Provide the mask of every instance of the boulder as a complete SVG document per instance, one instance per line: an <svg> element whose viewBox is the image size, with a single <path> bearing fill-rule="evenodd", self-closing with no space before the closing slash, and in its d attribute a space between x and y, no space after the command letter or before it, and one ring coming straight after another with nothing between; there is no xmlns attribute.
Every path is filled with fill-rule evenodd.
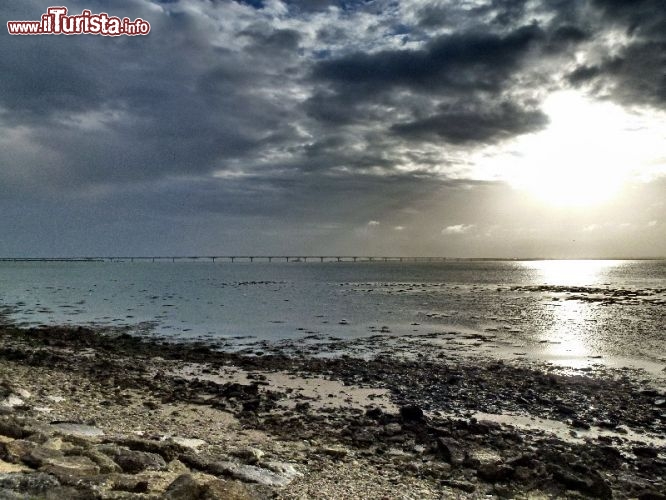
<svg viewBox="0 0 666 500"><path fill-rule="evenodd" d="M110 457L124 472L132 474L149 470L156 471L164 470L168 467L165 461L160 455L154 453L131 450L127 448L121 447L114 445L99 445L96 449Z"/></svg>
<svg viewBox="0 0 666 500"><path fill-rule="evenodd" d="M60 479L64 477L83 477L97 475L100 471L100 467L89 458L82 456L67 456L49 459L46 464L39 469L42 471L54 475Z"/></svg>

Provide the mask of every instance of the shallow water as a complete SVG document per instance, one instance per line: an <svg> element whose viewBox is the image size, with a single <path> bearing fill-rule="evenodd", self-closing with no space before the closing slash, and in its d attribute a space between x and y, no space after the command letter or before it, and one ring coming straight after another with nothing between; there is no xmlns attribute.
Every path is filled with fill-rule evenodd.
<svg viewBox="0 0 666 500"><path fill-rule="evenodd" d="M666 362L666 261L586 261L457 261L430 263L375 262L371 263L216 263L198 262L0 263L0 303L10 320L26 326L41 324L86 324L129 328L138 333L182 339L204 339L228 347L263 341L301 340L307 337L323 339L366 339L374 335L395 336L442 334L429 342L466 351L483 350L505 357L532 357L578 368L596 363L617 364L632 361L649 363L657 370Z"/></svg>

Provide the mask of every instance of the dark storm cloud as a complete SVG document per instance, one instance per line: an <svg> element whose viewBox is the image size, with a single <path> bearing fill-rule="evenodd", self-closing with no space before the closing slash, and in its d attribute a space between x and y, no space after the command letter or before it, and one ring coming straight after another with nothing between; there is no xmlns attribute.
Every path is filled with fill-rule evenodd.
<svg viewBox="0 0 666 500"><path fill-rule="evenodd" d="M150 21L150 36L109 38L92 36L12 36L0 32L0 195L24 203L50 196L55 200L98 198L106 210L152 207L171 216L177 212L279 217L295 213L315 219L332 206L342 216L359 223L373 210L410 206L410 200L464 175L467 155L548 125L539 103L551 90L578 87L599 98L662 107L666 101L664 9L658 1L494 0L465 3L436 1L290 0L282 3L256 0L94 0L65 2L72 13L87 9ZM1 3L2 20L37 19L52 4L45 0ZM472 190L478 187L474 180L466 180Z"/></svg>
<svg viewBox="0 0 666 500"><path fill-rule="evenodd" d="M472 18L487 17L490 23L502 26L507 26L519 24L524 20L527 0L492 0L492 1L472 7L465 15ZM460 14L453 9L450 3L441 1L428 3L419 9L417 17L419 26L426 29L444 26L455 26L460 20Z"/></svg>
<svg viewBox="0 0 666 500"><path fill-rule="evenodd" d="M124 182L181 173L206 174L216 167L223 168L222 160L230 161L266 147L276 141L293 140L290 125L282 125L289 114L277 100L256 95L252 83L262 79L262 68L276 51L291 50L297 46L299 35L292 30L248 28L243 36L251 38L253 47L263 46L264 50L246 52L242 61L238 54L212 44L205 33L205 20L188 12L152 12L144 1L114 3L114 11L133 17L142 17L151 21L153 36L115 39L89 36L71 37L9 37L5 32L0 63L0 106L8 110L4 122L13 126L29 126L28 138L51 153L39 170L51 186L61 184L68 187L93 183ZM46 6L34 7L9 14L19 19L38 18ZM96 6L89 2L84 7L97 11L109 7L103 2ZM70 12L78 12L78 5L70 4Z"/></svg>
<svg viewBox="0 0 666 500"><path fill-rule="evenodd" d="M666 107L666 8L661 0L640 0L633 2L625 2L618 0L593 0L592 5L602 16L602 23L599 29L618 29L626 36L626 41L612 51L608 50L601 61L590 64L579 65L569 76L569 81L576 85L586 84L602 96L610 96L619 102L627 104L645 104L657 106L662 108Z"/></svg>
<svg viewBox="0 0 666 500"><path fill-rule="evenodd" d="M543 38L544 32L537 26L522 26L505 36L475 32L440 36L429 43L424 50L389 50L371 54L359 52L338 59L319 62L314 69L314 77L341 85L349 85L359 87L367 86L373 91L382 91L396 86L415 87L420 89L435 90L443 88L464 88L470 91L477 90L497 91L521 61L533 42Z"/></svg>
<svg viewBox="0 0 666 500"><path fill-rule="evenodd" d="M482 142L496 142L500 140L543 128L548 122L547 116L539 110L524 109L513 103L505 102L498 106L492 106L485 103L479 106L462 109L453 109L445 107L433 115L415 121L393 125L392 130L400 136L412 139L433 140L440 138L455 144Z"/></svg>
<svg viewBox="0 0 666 500"><path fill-rule="evenodd" d="M478 31L442 35L428 42L423 49L397 49L368 54L359 52L339 58L316 63L313 74L316 80L329 83L330 88L313 94L306 108L312 117L334 126L376 120L389 121L388 131L408 140L444 140L454 144L491 143L541 129L548 122L544 114L532 106L528 110L519 102L513 102L505 95L516 87L515 79L528 59L539 50L561 50L563 46L586 39L582 31L570 26L564 26L549 34L537 25L519 26L506 34L482 33ZM413 116L406 121L389 116L379 116L382 109L397 109ZM412 99L405 97L405 90L412 95Z"/></svg>

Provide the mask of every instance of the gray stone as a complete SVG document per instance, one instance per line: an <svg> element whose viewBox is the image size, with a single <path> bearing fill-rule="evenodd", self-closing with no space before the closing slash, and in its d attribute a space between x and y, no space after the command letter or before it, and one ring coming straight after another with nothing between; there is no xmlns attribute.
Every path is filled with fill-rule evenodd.
<svg viewBox="0 0 666 500"><path fill-rule="evenodd" d="M205 487L198 482L189 474L184 474L177 477L168 487L165 492L164 497L167 500L194 500L203 498Z"/></svg>
<svg viewBox="0 0 666 500"><path fill-rule="evenodd" d="M656 447L648 446L637 446L632 448L633 453L638 457L645 458L655 458L659 455L659 451Z"/></svg>
<svg viewBox="0 0 666 500"><path fill-rule="evenodd" d="M47 463L41 467L41 471L54 475L60 479L64 476L83 477L95 475L99 474L100 470L99 466L88 457L80 456L67 456L63 457L48 459Z"/></svg>
<svg viewBox="0 0 666 500"><path fill-rule="evenodd" d="M157 454L163 457L167 462L175 459L182 453L189 451L189 448L173 441L159 441L136 438L125 438L127 439L114 440L116 445L124 446L132 450L153 453Z"/></svg>
<svg viewBox="0 0 666 500"><path fill-rule="evenodd" d="M476 487L473 483L466 481L462 481L445 479L441 481L442 486L447 486L451 488L458 489L466 492L471 493L475 491Z"/></svg>
<svg viewBox="0 0 666 500"><path fill-rule="evenodd" d="M255 483L266 486L279 487L285 486L293 480L293 476L279 474L264 468L251 465L243 465L228 461L219 461L210 464L209 472L219 475L229 476L233 478L246 482Z"/></svg>
<svg viewBox="0 0 666 500"><path fill-rule="evenodd" d="M425 418L423 411L419 406L411 404L400 407L400 414L404 421L408 422L421 421Z"/></svg>
<svg viewBox="0 0 666 500"><path fill-rule="evenodd" d="M166 469L167 465L164 459L159 455L154 453L130 450L126 448L113 445L100 445L96 449L110 457L124 472L132 474L148 470L160 471Z"/></svg>
<svg viewBox="0 0 666 500"><path fill-rule="evenodd" d="M33 467L40 467L56 459L61 458L64 456L62 452L58 450L41 446L36 446L26 455L21 458L23 462Z"/></svg>
<svg viewBox="0 0 666 500"><path fill-rule="evenodd" d="M437 438L437 448L442 459L451 464L457 466L463 464L465 458L465 454L458 442L450 438Z"/></svg>
<svg viewBox="0 0 666 500"><path fill-rule="evenodd" d="M56 478L48 474L40 472L30 473L32 474L16 473L0 474L0 489L4 489L32 495L41 494L58 487L60 484Z"/></svg>
<svg viewBox="0 0 666 500"><path fill-rule="evenodd" d="M24 457L27 457L37 446L34 442L18 439L7 443L0 443L0 459L12 463L17 463L22 461Z"/></svg>
<svg viewBox="0 0 666 500"><path fill-rule="evenodd" d="M480 465L477 471L477 475L479 478L489 482L506 481L513 473L513 468L509 466L499 463L485 463Z"/></svg>
<svg viewBox="0 0 666 500"><path fill-rule="evenodd" d="M233 455L245 461L246 463L254 465L262 459L265 454L262 450L252 447L246 447L236 451L232 453Z"/></svg>
<svg viewBox="0 0 666 500"><path fill-rule="evenodd" d="M258 497L244 484L238 481L229 481L217 479L201 483L188 474L183 474L171 483L165 492L164 496L165 500L253 500Z"/></svg>
<svg viewBox="0 0 666 500"><path fill-rule="evenodd" d="M87 450L83 450L81 454L89 458L99 466L100 473L105 474L122 472L121 467L113 461L110 457L103 453L97 450L93 449L89 449Z"/></svg>
<svg viewBox="0 0 666 500"><path fill-rule="evenodd" d="M238 481L227 481L218 479L208 482L205 486L205 491L202 500L218 500L222 499L227 500L258 500L260 497L253 492L250 487Z"/></svg>
<svg viewBox="0 0 666 500"><path fill-rule="evenodd" d="M346 448L335 446L331 446L327 447L324 447L319 450L321 453L337 459L341 459L347 456L348 452Z"/></svg>

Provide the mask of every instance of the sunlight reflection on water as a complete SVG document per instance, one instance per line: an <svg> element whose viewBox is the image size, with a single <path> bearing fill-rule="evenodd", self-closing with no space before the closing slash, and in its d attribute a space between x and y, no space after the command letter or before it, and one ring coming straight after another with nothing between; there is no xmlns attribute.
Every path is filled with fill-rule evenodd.
<svg viewBox="0 0 666 500"><path fill-rule="evenodd" d="M542 341L543 346L542 356L557 364L574 368L583 368L599 362L598 353L603 350L603 342L587 329L580 326L591 323L597 323L597 327L603 328L604 316L599 305L591 302L578 300L559 300L545 304L544 309L545 320ZM568 287L589 286L600 286L610 282L609 271L622 265L623 261L595 260L560 260L558 261L546 261L524 262L525 266L532 269L535 273L534 279L537 283L558 286L564 285ZM558 294L557 299L568 299L567 294Z"/></svg>
<svg viewBox="0 0 666 500"><path fill-rule="evenodd" d="M557 285L578 286L601 285L610 281L609 276L609 272L615 268L623 265L625 261L599 260L547 260L545 261L537 261L523 262L524 266L535 271L535 281L545 284Z"/></svg>
<svg viewBox="0 0 666 500"><path fill-rule="evenodd" d="M582 322L595 317L596 313L592 309L590 304L576 301L565 301L552 308L552 323L550 327L545 333L545 338L548 342L544 354L555 362L576 368L580 368L590 365L590 356L594 355L597 347L591 338L583 333L579 326Z"/></svg>

